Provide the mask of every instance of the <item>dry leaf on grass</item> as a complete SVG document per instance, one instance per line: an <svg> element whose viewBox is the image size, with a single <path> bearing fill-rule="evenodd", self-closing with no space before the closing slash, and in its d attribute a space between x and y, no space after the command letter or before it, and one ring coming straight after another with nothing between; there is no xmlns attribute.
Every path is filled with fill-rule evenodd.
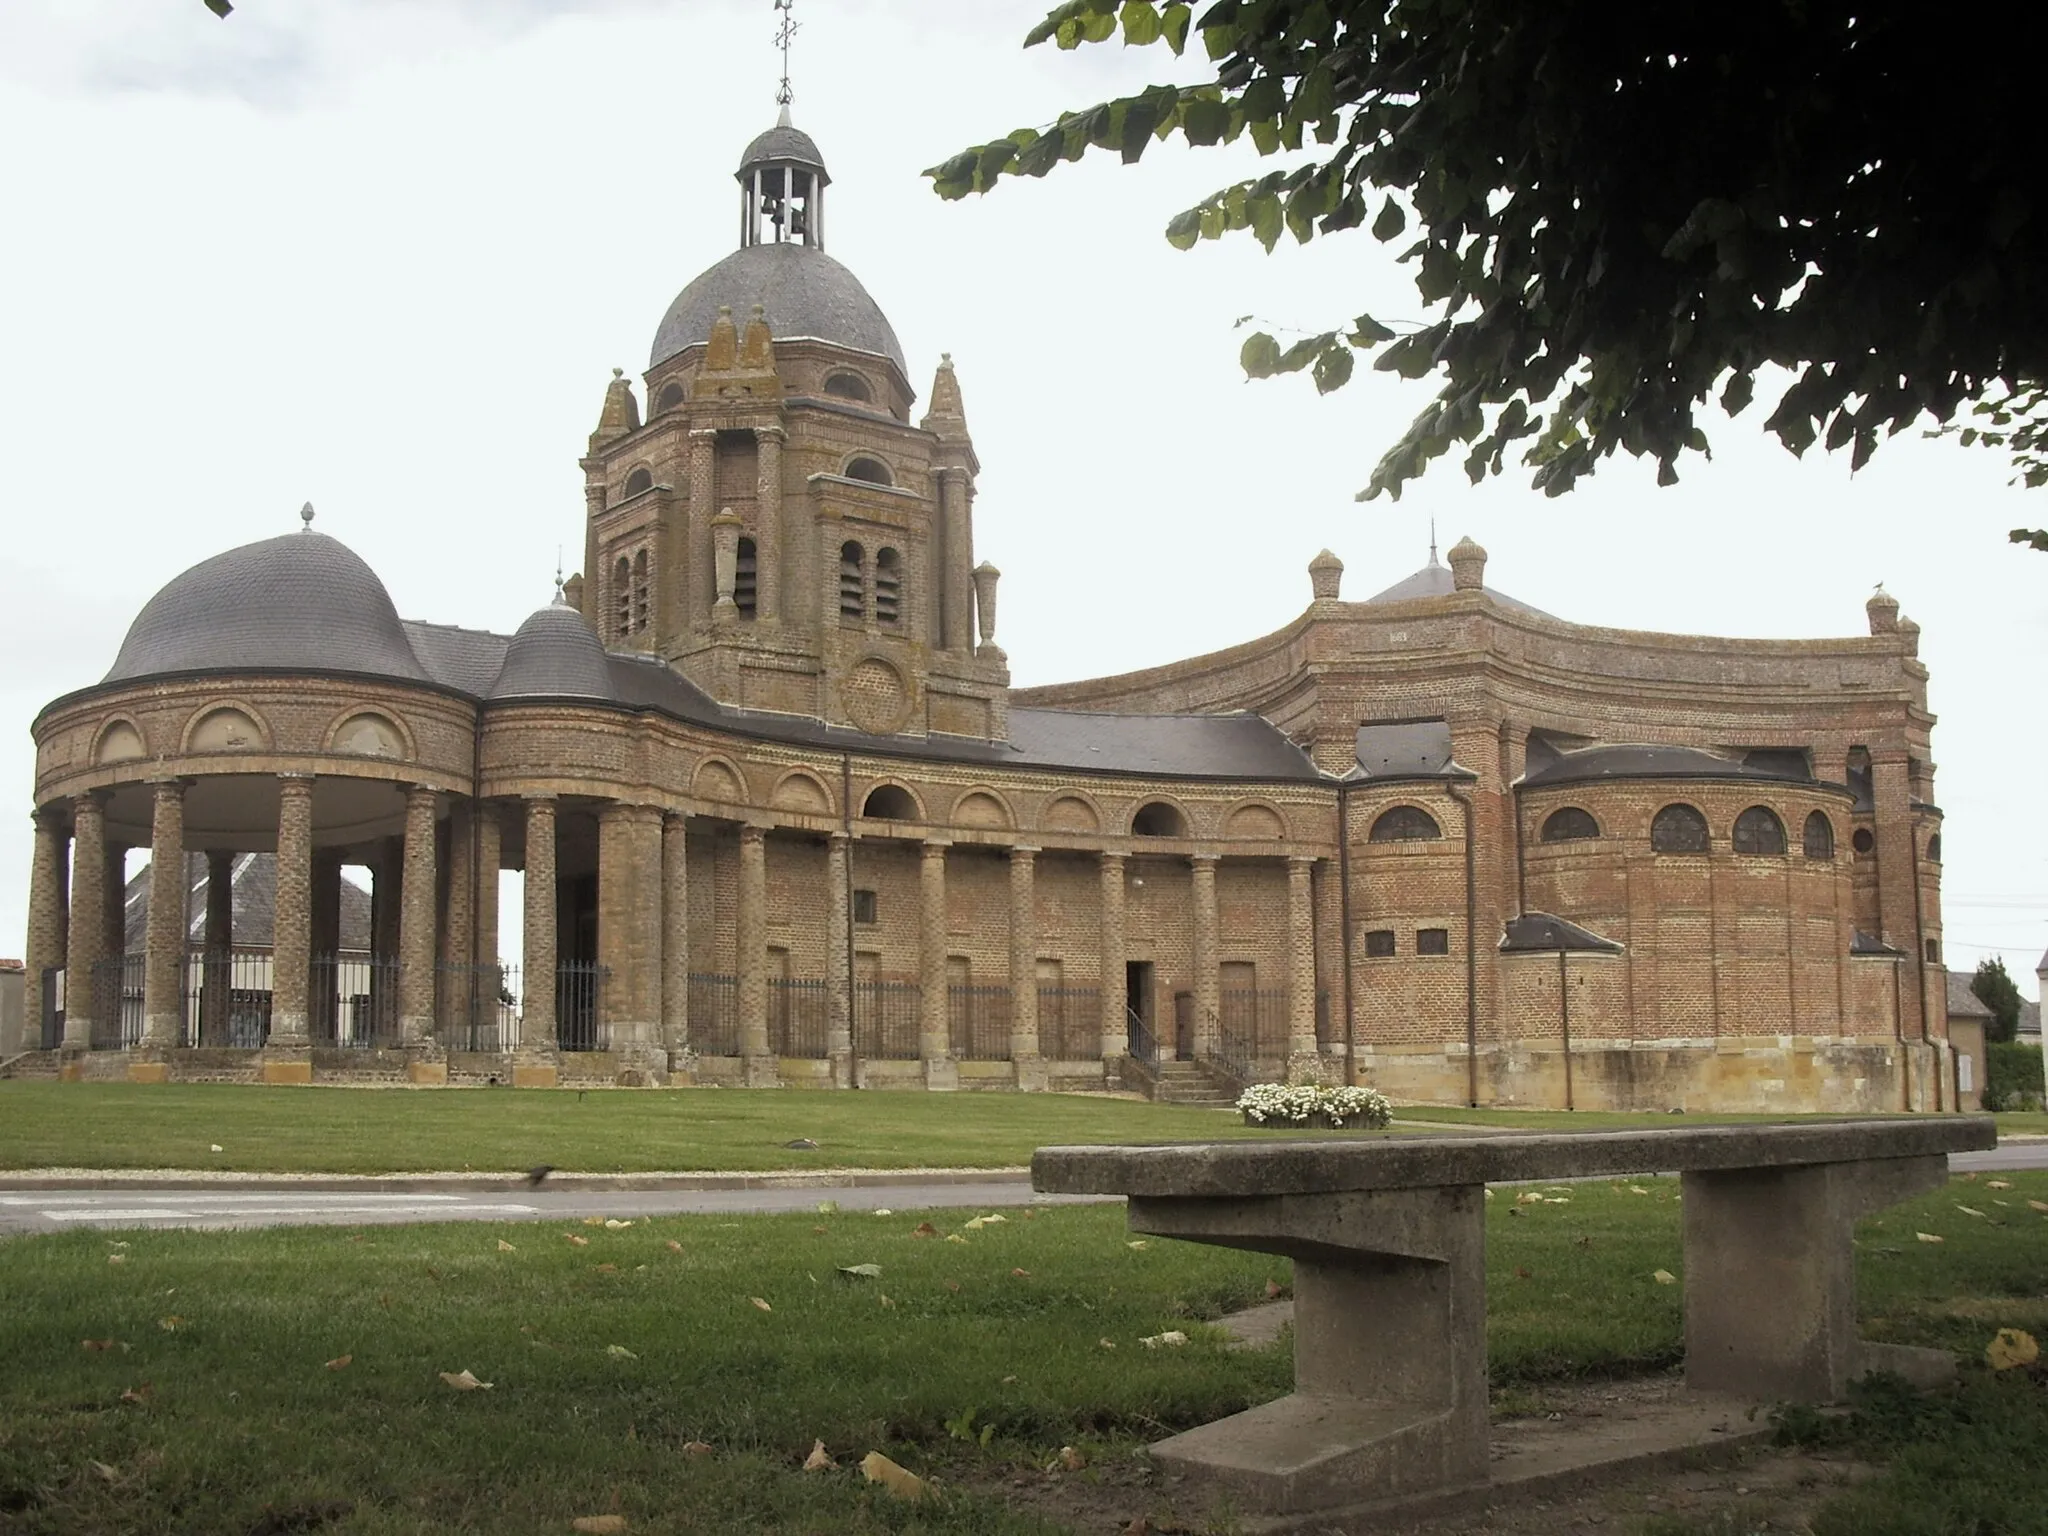
<svg viewBox="0 0 2048 1536"><path fill-rule="evenodd" d="M210 1151L214 1153L221 1153L225 1149L219 1144L210 1144Z"/></svg>
<svg viewBox="0 0 2048 1536"><path fill-rule="evenodd" d="M158 1326L163 1330L169 1332L177 1331L185 1326L188 1320L178 1315L169 1315L159 1319Z"/></svg>
<svg viewBox="0 0 2048 1536"><path fill-rule="evenodd" d="M497 1252L515 1252L517 1251L514 1245L503 1239L498 1239L496 1245Z"/></svg>
<svg viewBox="0 0 2048 1536"><path fill-rule="evenodd" d="M606 1353L612 1357L633 1360L639 1358L636 1353L621 1345L613 1344L607 1346Z"/></svg>
<svg viewBox="0 0 2048 1536"><path fill-rule="evenodd" d="M802 1464L802 1469L806 1472L814 1472L836 1468L837 1463L826 1451L823 1439L816 1439L811 1451Z"/></svg>
<svg viewBox="0 0 2048 1536"><path fill-rule="evenodd" d="M2008 1190L2013 1187L2010 1181L1999 1179L1986 1181L1986 1188L2000 1190Z"/></svg>
<svg viewBox="0 0 2048 1536"><path fill-rule="evenodd" d="M1158 1335L1141 1337L1140 1342L1146 1348L1155 1349L1161 1347L1177 1347L1185 1345L1188 1341L1188 1335L1179 1330L1170 1330Z"/></svg>
<svg viewBox="0 0 2048 1536"><path fill-rule="evenodd" d="M480 1381L466 1368L459 1372L439 1372L440 1378L451 1388L462 1391L490 1390L494 1384Z"/></svg>
<svg viewBox="0 0 2048 1536"><path fill-rule="evenodd" d="M706 1457L713 1454L713 1447L707 1443L701 1441L693 1440L685 1443L682 1447L683 1454L693 1457Z"/></svg>
<svg viewBox="0 0 2048 1536"><path fill-rule="evenodd" d="M671 1252L680 1253L683 1251L683 1246L678 1240L670 1239L665 1244L666 1248Z"/></svg>
<svg viewBox="0 0 2048 1536"><path fill-rule="evenodd" d="M96 1473L109 1483L117 1481L120 1475L118 1468L97 1460L92 1460L90 1464Z"/></svg>
<svg viewBox="0 0 2048 1536"><path fill-rule="evenodd" d="M1652 1277L1655 1282L1661 1285L1671 1285L1676 1283L1676 1276L1670 1271L1660 1268L1652 1272Z"/></svg>
<svg viewBox="0 0 2048 1536"><path fill-rule="evenodd" d="M1269 1279L1266 1285L1265 1294L1269 1300L1278 1299L1288 1294L1287 1289L1275 1281Z"/></svg>
<svg viewBox="0 0 2048 1536"><path fill-rule="evenodd" d="M352 1354L345 1353L325 1362L323 1367L330 1371L337 1371L347 1368L352 1362Z"/></svg>
<svg viewBox="0 0 2048 1536"><path fill-rule="evenodd" d="M129 1347L119 1341L112 1338L104 1339L86 1339L82 1341L82 1348L88 1352L104 1352L119 1348L125 1350Z"/></svg>
<svg viewBox="0 0 2048 1536"><path fill-rule="evenodd" d="M950 1279L944 1282L946 1289L953 1294L958 1294L962 1288L959 1282Z"/></svg>
<svg viewBox="0 0 2048 1536"><path fill-rule="evenodd" d="M950 1243L958 1243L964 1245L968 1243L968 1239L957 1233L952 1234L947 1234L945 1240Z"/></svg>
<svg viewBox="0 0 2048 1536"><path fill-rule="evenodd" d="M1105 1350L1114 1351L1117 1347L1114 1341L1105 1337L1098 1340L1099 1346Z"/></svg>
<svg viewBox="0 0 2048 1536"><path fill-rule="evenodd" d="M1022 1268L1013 1268L1011 1272L1012 1277L1021 1278L1029 1278L1030 1272Z"/></svg>
<svg viewBox="0 0 2048 1536"><path fill-rule="evenodd" d="M2048 1202L2033 1199L2029 1199L2027 1203L2030 1208L2039 1212L2048 1213Z"/></svg>
<svg viewBox="0 0 2048 1536"><path fill-rule="evenodd" d="M892 1209L884 1207L885 1208L877 1208L871 1213L875 1216L884 1218L893 1216L894 1213Z"/></svg>
<svg viewBox="0 0 2048 1536"><path fill-rule="evenodd" d="M827 1199L818 1203L816 1210L818 1214L829 1215L839 1213L840 1207L836 1201Z"/></svg>
<svg viewBox="0 0 2048 1536"><path fill-rule="evenodd" d="M583 1218L583 1225L594 1227L606 1225L606 1219L600 1216L594 1215Z"/></svg>
<svg viewBox="0 0 2048 1536"><path fill-rule="evenodd" d="M589 1240L579 1234L569 1233L564 1235L567 1241L572 1245L580 1247L588 1245Z"/></svg>
<svg viewBox="0 0 2048 1536"><path fill-rule="evenodd" d="M1531 1270L1523 1266L1517 1266L1514 1272L1515 1278L1522 1280L1526 1280L1533 1277Z"/></svg>
<svg viewBox="0 0 2048 1536"><path fill-rule="evenodd" d="M108 1255L107 1262L110 1265L117 1265L124 1264L126 1260L126 1256L121 1253L113 1253Z"/></svg>
<svg viewBox="0 0 2048 1536"><path fill-rule="evenodd" d="M1916 1239L1922 1243L1939 1244L1944 1242L1945 1238L1941 1236L1924 1232L1916 1232Z"/></svg>
<svg viewBox="0 0 2048 1536"><path fill-rule="evenodd" d="M879 1305L886 1309L893 1308L895 1305L894 1301L885 1294L879 1294Z"/></svg>
<svg viewBox="0 0 2048 1536"><path fill-rule="evenodd" d="M120 1401L138 1405L145 1405L151 1392L151 1383L143 1382L138 1387L126 1389L120 1394Z"/></svg>
<svg viewBox="0 0 2048 1536"><path fill-rule="evenodd" d="M768 1301L763 1298L757 1296L749 1298L751 1304L756 1308L764 1312L772 1312L773 1308Z"/></svg>
<svg viewBox="0 0 2048 1536"><path fill-rule="evenodd" d="M1987 1215L1982 1210L1959 1204L1955 1207L1965 1214L1977 1218L1984 1219Z"/></svg>
<svg viewBox="0 0 2048 1536"><path fill-rule="evenodd" d="M1058 1455L1058 1466L1068 1471L1080 1471L1086 1466L1086 1458L1075 1446L1067 1445L1062 1447Z"/></svg>
<svg viewBox="0 0 2048 1536"><path fill-rule="evenodd" d="M1541 1192L1529 1191L1517 1196L1517 1205L1525 1205L1543 1203L1545 1197Z"/></svg>
<svg viewBox="0 0 2048 1536"><path fill-rule="evenodd" d="M866 1262L847 1266L838 1266L838 1273L852 1277L867 1278L879 1278L882 1272L880 1265L870 1262Z"/></svg>
<svg viewBox="0 0 2048 1536"><path fill-rule="evenodd" d="M2033 1364L2040 1356L2039 1343L2029 1334L2018 1329L2005 1328L1998 1331L1985 1350L1986 1361L1995 1372Z"/></svg>
<svg viewBox="0 0 2048 1536"><path fill-rule="evenodd" d="M929 1492L929 1486L924 1480L878 1452L871 1452L860 1462L861 1470L868 1481L879 1483L895 1497L911 1502L921 1501Z"/></svg>
<svg viewBox="0 0 2048 1536"><path fill-rule="evenodd" d="M1627 1189L1629 1193L1640 1196L1646 1196L1649 1192L1646 1188L1638 1185L1628 1185Z"/></svg>
<svg viewBox="0 0 2048 1536"><path fill-rule="evenodd" d="M629 1529L625 1517L617 1514L602 1514L575 1518L571 1522L571 1529L587 1536L613 1536Z"/></svg>
<svg viewBox="0 0 2048 1536"><path fill-rule="evenodd" d="M1126 1245L1128 1249L1143 1251L1149 1247L1149 1243L1146 1239L1129 1240Z"/></svg>
<svg viewBox="0 0 2048 1536"><path fill-rule="evenodd" d="M1547 1197L1545 1203L1559 1204L1570 1203L1570 1196L1555 1196L1553 1197Z"/></svg>
<svg viewBox="0 0 2048 1536"><path fill-rule="evenodd" d="M603 1224L607 1230L621 1230L632 1227L635 1223L631 1220L625 1220L613 1218L604 1220Z"/></svg>
<svg viewBox="0 0 2048 1536"><path fill-rule="evenodd" d="M916 1237L933 1237L938 1235L938 1230L930 1221L921 1221L913 1230L911 1236Z"/></svg>

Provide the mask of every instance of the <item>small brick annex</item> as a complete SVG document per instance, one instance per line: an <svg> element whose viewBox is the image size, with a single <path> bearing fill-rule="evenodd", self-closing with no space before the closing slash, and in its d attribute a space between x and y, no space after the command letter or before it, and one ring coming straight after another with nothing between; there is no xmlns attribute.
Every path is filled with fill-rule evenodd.
<svg viewBox="0 0 2048 1536"><path fill-rule="evenodd" d="M1722 639L1587 628L1488 588L1485 552L1467 539L1384 593L1347 602L1333 555L1311 562L1309 607L1276 634L1142 673L1014 691L995 634L998 571L973 556L976 457L951 361L940 362L922 418L890 323L821 242L828 173L813 141L784 120L743 155L741 247L686 287L663 319L641 388L615 374L587 449L584 569L510 637L400 619L377 575L336 539L306 529L215 556L170 581L137 617L109 674L39 713L26 1008L45 1045L15 1068L140 1079L711 1082L950 1089L1151 1088L1181 1059L1220 1084L1274 1076L1362 1081L1409 1100L1605 1108L1937 1110L1956 1106L1940 953L1940 832L1917 628L1882 591L1867 603L1868 634L1822 641ZM275 915L257 971L240 972L228 870L246 852L275 857ZM368 952L339 954L342 866L371 872ZM122 920L127 850L151 849L147 932L131 957ZM525 871L522 967L500 961L497 875Z"/></svg>

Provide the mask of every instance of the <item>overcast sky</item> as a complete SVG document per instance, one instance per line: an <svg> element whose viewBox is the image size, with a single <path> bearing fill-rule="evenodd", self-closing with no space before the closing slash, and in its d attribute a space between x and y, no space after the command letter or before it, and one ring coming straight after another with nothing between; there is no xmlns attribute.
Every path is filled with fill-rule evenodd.
<svg viewBox="0 0 2048 1536"><path fill-rule="evenodd" d="M34 712L104 674L137 607L179 570L227 547L294 529L300 503L375 567L405 616L508 631L547 597L559 548L574 568L582 546L581 454L613 365L638 373L668 300L734 243L737 154L776 113L770 0L242 0L224 23L190 0L10 0L0 11L0 139L11 146L0 271L0 487L12 581L0 615L0 800L0 954L19 952L25 925ZM1257 163L1251 154L1155 146L1139 170L1097 159L970 203L941 204L918 173L958 149L1174 71L1164 50L1020 48L1036 0L799 0L794 120L817 138L833 173L828 239L893 320L922 396L942 350L954 354L981 463L976 552L1004 569L998 634L1020 685L1124 671L1239 642L1283 625L1308 601L1307 562L1326 545L1345 560L1345 595L1365 597L1424 563L1432 516L1445 546L1468 533L1489 548L1488 584L1573 621L1755 637L1859 634L1879 580L1924 627L1945 835L1949 963L2001 950L2027 995L2048 933L2047 558L2006 545L2006 528L2048 521L2048 495L2013 491L1997 455L1901 437L1853 479L1844 456L1796 461L1761 436L1763 409L1708 427L1717 455L1662 492L1645 464L1613 462L1566 500L1543 500L1519 474L1473 489L1450 464L1396 505L1351 498L1430 389L1374 374L1326 399L1300 378L1248 385L1235 364L1238 316L1310 331L1367 309L1396 324L1420 315L1404 270L1363 232L1266 256L1246 237L1175 254L1159 235L1171 214Z"/></svg>

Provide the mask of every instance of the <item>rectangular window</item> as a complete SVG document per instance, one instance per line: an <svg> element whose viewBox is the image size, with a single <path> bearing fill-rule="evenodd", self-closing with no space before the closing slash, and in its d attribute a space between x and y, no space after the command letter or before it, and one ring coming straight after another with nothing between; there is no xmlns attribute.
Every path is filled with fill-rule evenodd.
<svg viewBox="0 0 2048 1536"><path fill-rule="evenodd" d="M1443 928L1429 928L1416 931L1416 952L1421 955L1448 955L1450 951L1448 930Z"/></svg>
<svg viewBox="0 0 2048 1536"><path fill-rule="evenodd" d="M1365 934L1365 955L1372 958L1391 957L1396 954L1396 935L1393 929L1368 930Z"/></svg>
<svg viewBox="0 0 2048 1536"><path fill-rule="evenodd" d="M1932 964L1939 964L1941 959L1939 939L1928 936L1924 941L1925 962Z"/></svg>
<svg viewBox="0 0 2048 1536"><path fill-rule="evenodd" d="M878 900L876 891L871 889L857 889L853 891L852 902L853 923L862 926L872 926L878 923Z"/></svg>

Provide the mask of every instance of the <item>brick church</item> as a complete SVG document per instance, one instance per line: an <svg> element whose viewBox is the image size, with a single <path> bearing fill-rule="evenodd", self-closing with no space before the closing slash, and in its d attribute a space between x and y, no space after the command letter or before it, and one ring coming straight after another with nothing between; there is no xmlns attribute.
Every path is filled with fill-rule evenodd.
<svg viewBox="0 0 2048 1536"><path fill-rule="evenodd" d="M508 636L400 617L377 575L340 541L307 527L211 557L170 580L137 615L105 675L39 713L27 985L33 1070L144 1080L712 1083L947 1090L1133 1089L1165 1097L1277 1078L1364 1082L1407 1100L1605 1108L1939 1110L1956 1104L1940 942L1940 837L1917 628L1882 591L1867 603L1867 633L1831 640L1722 639L1588 628L1489 586L1485 551L1467 539L1384 592L1346 599L1334 556L1308 563L1308 606L1280 631L1150 671L1014 690L996 630L998 574L973 548L978 462L959 379L942 358L922 404L891 323L827 246L827 164L787 114L740 157L739 248L686 285L657 324L645 375L612 379L586 448L583 572ZM239 930L233 891L243 855L274 859L263 931ZM148 914L131 946L123 923L126 855L149 848ZM500 948L500 871L524 871L519 963ZM367 936L342 943L343 885L368 892Z"/></svg>

